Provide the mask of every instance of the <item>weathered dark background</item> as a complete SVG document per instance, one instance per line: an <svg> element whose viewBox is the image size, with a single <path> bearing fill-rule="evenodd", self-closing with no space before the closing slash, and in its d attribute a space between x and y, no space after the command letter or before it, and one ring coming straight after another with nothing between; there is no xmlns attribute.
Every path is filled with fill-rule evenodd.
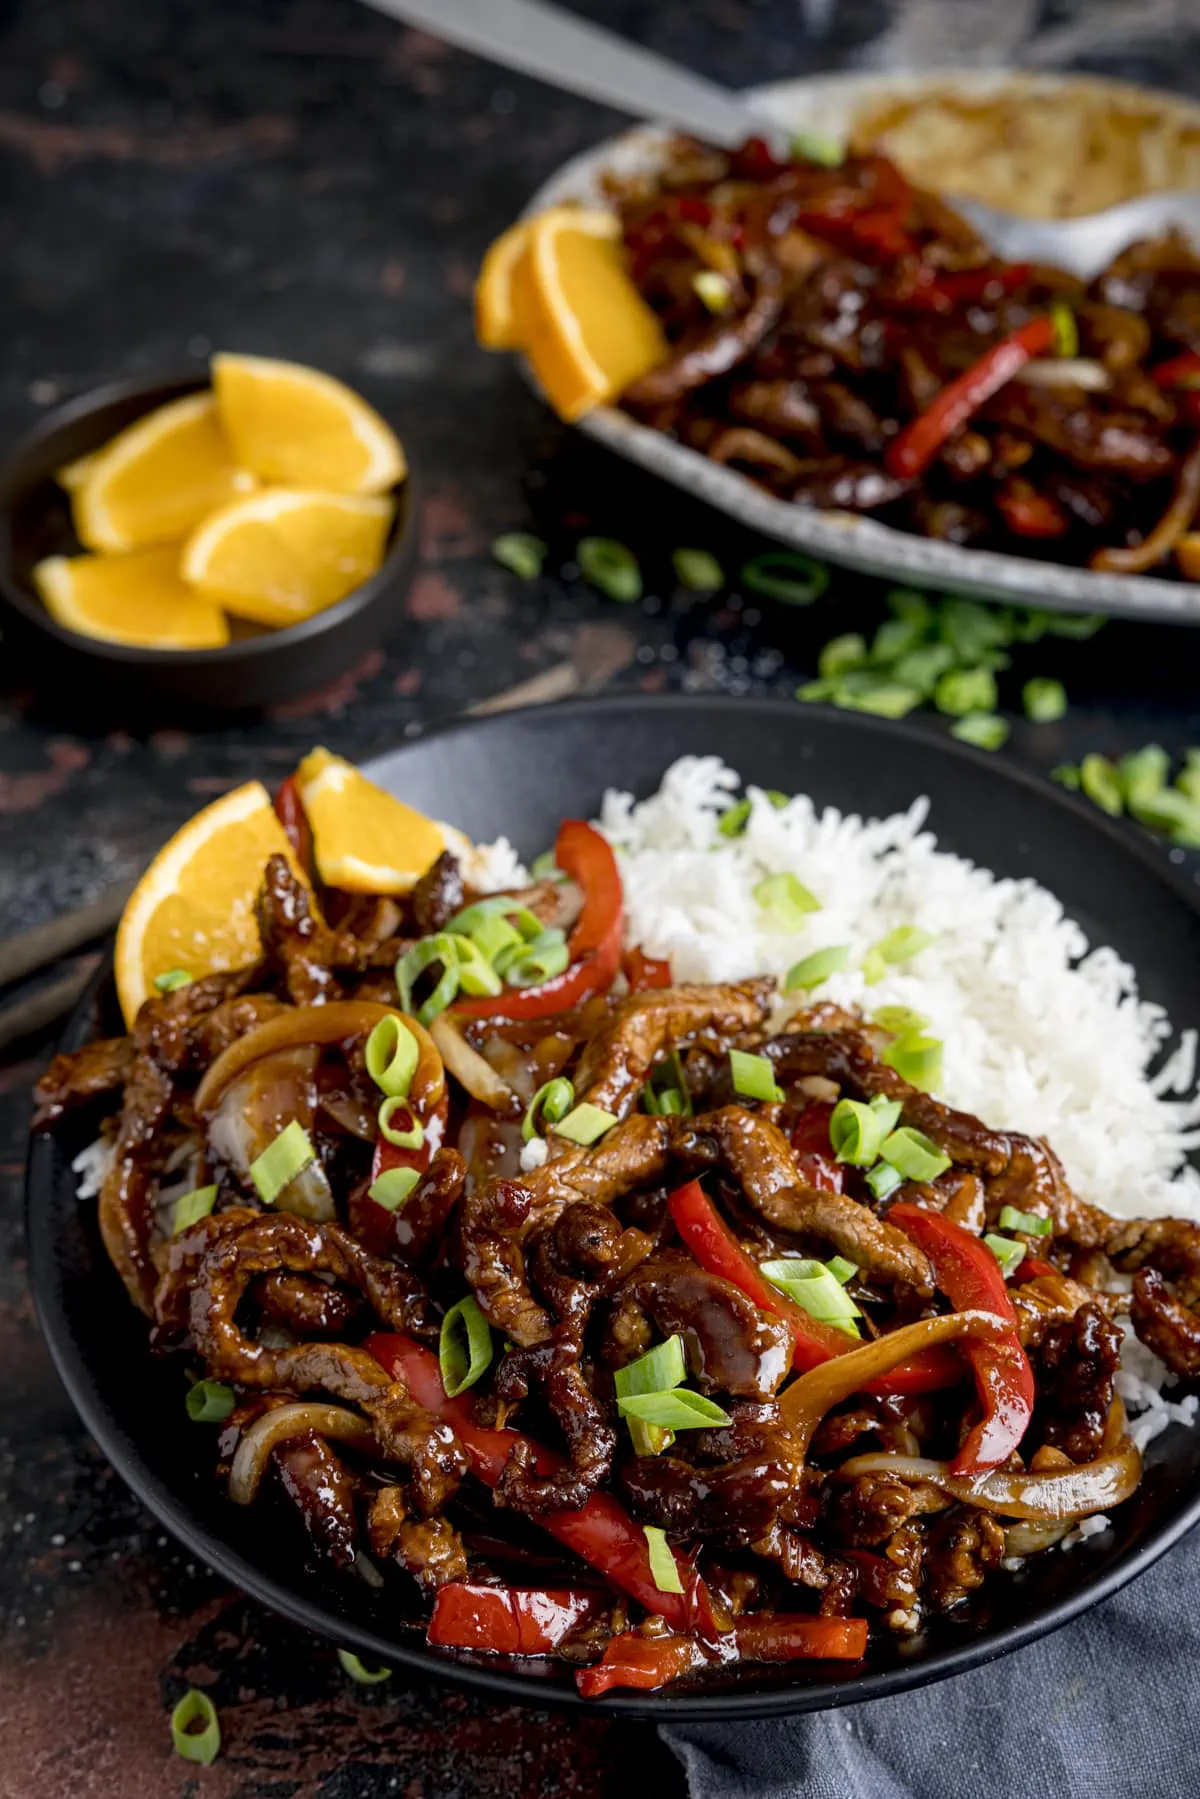
<svg viewBox="0 0 1200 1799"><path fill-rule="evenodd" d="M581 624L603 622L629 640L624 685L791 693L825 636L873 621L881 601L871 584L842 576L816 613L661 601L654 587L674 543L709 543L734 567L747 547L717 524L563 433L524 389L511 364L473 349L469 292L479 253L556 163L619 123L602 112L474 63L345 0L0 0L0 448L56 401L113 375L201 364L214 346L277 354L320 365L359 385L402 431L424 492L421 569L390 641L329 689L266 716L204 731L142 730L97 699L94 721L55 698L53 674L0 639L0 931L36 923L134 872L196 806L253 774L273 781L317 739L358 758L564 658ZM343 1678L329 1648L275 1621L186 1560L122 1489L77 1426L43 1352L25 1287L19 1193L30 1090L49 1045L35 1042L0 1072L0 1795L34 1799L210 1794L255 1799L617 1794L643 1785L678 1791L675 1768L647 1729L495 1708L397 1679L364 1695ZM876 58L1024 53L1187 87L1200 73L1190 8L920 0L905 7L879 0L593 0L582 10L734 84ZM1030 649L1018 674L1061 673L1073 702L1062 727L1017 726L1007 753L1042 770L1087 750L1200 741L1193 677L1200 642L1185 631L1115 625L1090 644ZM558 574L524 586L488 560L495 533L532 524L551 539L559 568L584 522L637 545L651 580L643 606L621 609ZM170 1756L165 1707L195 1675L220 1704L227 1752L211 1771L194 1770Z"/></svg>

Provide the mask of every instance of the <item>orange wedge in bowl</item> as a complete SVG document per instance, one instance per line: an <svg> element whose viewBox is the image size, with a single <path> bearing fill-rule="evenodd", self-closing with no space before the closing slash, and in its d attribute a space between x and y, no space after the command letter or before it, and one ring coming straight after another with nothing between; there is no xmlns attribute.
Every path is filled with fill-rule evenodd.
<svg viewBox="0 0 1200 1799"><path fill-rule="evenodd" d="M522 349L527 334L530 303L528 251L531 223L523 219L501 235L487 250L475 288L475 323L478 342L485 348L500 350Z"/></svg>
<svg viewBox="0 0 1200 1799"><path fill-rule="evenodd" d="M170 543L112 555L53 556L38 563L33 570L34 583L48 612L59 624L84 635L127 646L152 649L191 650L223 647L230 639L228 623L220 607L188 587L180 573L180 545Z"/></svg>
<svg viewBox="0 0 1200 1799"><path fill-rule="evenodd" d="M212 358L213 382L222 425L240 461L262 479L277 484L344 494L382 494L405 477L406 462L402 445L384 419L354 391L335 378L307 366L261 357L220 353Z"/></svg>
<svg viewBox="0 0 1200 1799"><path fill-rule="evenodd" d="M296 774L297 787L313 836L314 857L323 883L353 892L405 895L447 847L469 857L473 847L462 834L423 815L380 788L349 763L319 747L302 760Z"/></svg>
<svg viewBox="0 0 1200 1799"><path fill-rule="evenodd" d="M61 475L69 490L76 532L87 549L119 553L149 544L182 539L209 511L256 485L253 477L235 463L219 423L216 404L211 393L197 393L164 405L123 430L100 451L69 466Z"/></svg>
<svg viewBox="0 0 1200 1799"><path fill-rule="evenodd" d="M192 978L240 967L254 961L262 949L254 905L268 857L278 852L293 860L290 846L264 785L253 781L221 797L189 820L154 858L127 903L117 933L114 976L126 1025L131 1026L142 1003L156 993L155 978L180 971Z"/></svg>

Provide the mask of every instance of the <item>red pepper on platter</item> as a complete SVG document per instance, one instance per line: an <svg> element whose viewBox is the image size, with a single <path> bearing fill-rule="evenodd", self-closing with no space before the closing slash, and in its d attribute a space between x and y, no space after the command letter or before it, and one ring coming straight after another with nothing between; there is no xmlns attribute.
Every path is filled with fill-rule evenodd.
<svg viewBox="0 0 1200 1799"><path fill-rule="evenodd" d="M702 1646L690 1638L678 1636L642 1637L629 1633L612 1638L601 1661L576 1673L576 1684L583 1698L596 1698L617 1687L647 1690L658 1688L695 1669L733 1659L753 1661L788 1661L800 1659L859 1661L866 1653L869 1631L867 1619L825 1617L797 1614L759 1619L753 1616L737 1620L733 1634L737 1657L707 1655Z"/></svg>
<svg viewBox="0 0 1200 1799"><path fill-rule="evenodd" d="M1054 348L1055 326L1049 315L1039 315L990 348L974 365L945 385L929 406L891 441L884 455L888 472L900 479L911 480L921 475L940 448L992 395L1009 382L1028 361Z"/></svg>
<svg viewBox="0 0 1200 1799"><path fill-rule="evenodd" d="M1066 534L1069 522L1066 515L1054 501L1038 493L1029 482L1015 478L998 489L995 503L1009 527L1016 535L1035 538L1053 538Z"/></svg>
<svg viewBox="0 0 1200 1799"><path fill-rule="evenodd" d="M825 1191L841 1193L844 1189L843 1169L834 1157L829 1132L829 1121L834 1108L831 1102L813 1101L799 1114L792 1128L790 1139L802 1177L808 1185Z"/></svg>
<svg viewBox="0 0 1200 1799"><path fill-rule="evenodd" d="M639 992L670 987L672 983L671 967L669 961L648 957L638 945L625 953L622 965L631 992Z"/></svg>
<svg viewBox="0 0 1200 1799"><path fill-rule="evenodd" d="M438 1588L427 1633L430 1644L525 1656L539 1656L551 1653L599 1604L600 1594L569 1589L532 1589L501 1587L469 1582L453 1582Z"/></svg>

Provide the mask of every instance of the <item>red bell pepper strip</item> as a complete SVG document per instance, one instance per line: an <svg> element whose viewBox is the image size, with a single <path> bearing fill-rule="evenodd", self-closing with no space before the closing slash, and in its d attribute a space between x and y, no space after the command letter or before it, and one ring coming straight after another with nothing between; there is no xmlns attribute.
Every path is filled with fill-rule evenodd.
<svg viewBox="0 0 1200 1799"><path fill-rule="evenodd" d="M294 852L297 862L307 878L311 878L313 866L312 854L313 836L301 799L295 776L289 776L282 784L275 796L274 809Z"/></svg>
<svg viewBox="0 0 1200 1799"><path fill-rule="evenodd" d="M888 471L898 479L912 480L921 474L947 439L1030 360L1052 349L1056 330L1049 315L1039 315L988 350L974 365L945 386L929 406L891 441L884 456Z"/></svg>
<svg viewBox="0 0 1200 1799"><path fill-rule="evenodd" d="M793 1369L802 1374L855 1347L848 1335L813 1317L771 1284L738 1240L696 1180L668 1195L668 1208L682 1240L702 1267L734 1284L761 1309L784 1320L793 1339ZM872 1384L871 1391L878 1394L921 1393L954 1385L962 1370L953 1352L934 1349L921 1355Z"/></svg>
<svg viewBox="0 0 1200 1799"><path fill-rule="evenodd" d="M624 924L622 883L614 854L603 836L583 820L566 820L560 827L555 846L555 862L583 889L584 905L568 941L570 964L563 974L530 989L507 988L497 996L456 1000L450 1010L461 1018L502 1017L508 1019L537 1018L568 1010L610 986L620 966Z"/></svg>
<svg viewBox="0 0 1200 1799"><path fill-rule="evenodd" d="M1151 379L1161 388L1179 388L1191 389L1200 388L1200 352L1188 351L1174 357L1150 370Z"/></svg>
<svg viewBox="0 0 1200 1799"><path fill-rule="evenodd" d="M1010 293L1024 284L1032 273L1030 265L1019 263L995 265L989 264L979 268L956 271L940 270L922 262L908 292L898 298L898 303L906 310L945 312L992 297Z"/></svg>
<svg viewBox="0 0 1200 1799"><path fill-rule="evenodd" d="M995 503L1010 529L1017 535L1035 538L1054 538L1064 535L1068 528L1068 517L1054 501L1036 491L1030 483L1019 478L1013 478L997 490Z"/></svg>
<svg viewBox="0 0 1200 1799"><path fill-rule="evenodd" d="M599 1605L599 1594L567 1589L519 1589L455 1581L438 1589L426 1637L431 1644L526 1656L548 1655Z"/></svg>
<svg viewBox="0 0 1200 1799"><path fill-rule="evenodd" d="M671 967L669 961L647 957L640 946L635 946L624 955L622 966L631 992L639 992L670 987L672 983Z"/></svg>
<svg viewBox="0 0 1200 1799"><path fill-rule="evenodd" d="M658 1614L676 1631L699 1630L715 1640L718 1633L709 1593L697 1573L678 1557L677 1563L685 1591L681 1594L664 1593L656 1586L650 1566L647 1538L612 1494L598 1490L579 1510L546 1513L537 1520L542 1527L652 1614ZM475 1422L469 1400L446 1397L436 1356L401 1333L376 1333L363 1345L393 1379L402 1379L416 1402L451 1425L470 1458L475 1475L494 1489L515 1445L530 1442L538 1473L548 1473L561 1464L561 1457L514 1430L482 1427Z"/></svg>
<svg viewBox="0 0 1200 1799"><path fill-rule="evenodd" d="M1058 1271L1051 1264L1040 1258L1027 1254L1016 1270L1012 1278L1013 1284L1020 1284L1039 1277L1056 1275Z"/></svg>
<svg viewBox="0 0 1200 1799"><path fill-rule="evenodd" d="M808 1185L825 1191L841 1193L844 1189L843 1168L834 1158L829 1133L829 1122L833 1109L832 1102L813 1101L799 1114L792 1128L790 1141L795 1152L797 1165L803 1179Z"/></svg>
<svg viewBox="0 0 1200 1799"><path fill-rule="evenodd" d="M973 1369L983 1417L968 1435L949 1468L955 1476L970 1476L999 1466L1018 1446L1033 1414L1034 1382L1031 1367L1015 1330L994 1342L966 1340L961 1347ZM984 1310L1016 1325L1016 1313L997 1260L985 1243L942 1215L905 1201L891 1207L888 1221L904 1231L929 1257L937 1284L956 1310Z"/></svg>
<svg viewBox="0 0 1200 1799"><path fill-rule="evenodd" d="M869 1623L863 1618L828 1618L805 1615L784 1615L761 1619L750 1617L737 1621L734 1632L738 1661L787 1661L799 1659L860 1661L867 1650ZM578 1672L575 1679L582 1697L595 1698L617 1687L649 1690L660 1687L697 1668L718 1662L692 1639L677 1636L643 1637L627 1633L611 1639L601 1662Z"/></svg>

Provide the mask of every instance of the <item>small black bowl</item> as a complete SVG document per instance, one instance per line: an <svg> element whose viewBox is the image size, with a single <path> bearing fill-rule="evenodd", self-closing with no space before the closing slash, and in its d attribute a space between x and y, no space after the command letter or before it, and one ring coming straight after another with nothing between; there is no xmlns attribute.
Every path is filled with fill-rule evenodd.
<svg viewBox="0 0 1200 1799"><path fill-rule="evenodd" d="M72 525L68 497L55 481L55 470L105 445L122 429L162 405L207 387L208 381L195 373L168 378L130 379L98 388L53 410L15 449L0 468L0 592L31 646L35 686L51 678L57 693L68 687L86 694L92 705L109 700L161 715L255 709L287 699L331 680L375 645L398 615L410 576L416 539L411 470L397 496L397 509L383 562L376 574L338 603L296 625L237 638L222 648L182 651L135 648L84 636L59 625L44 608L31 578L34 565L46 555L81 553Z"/></svg>

